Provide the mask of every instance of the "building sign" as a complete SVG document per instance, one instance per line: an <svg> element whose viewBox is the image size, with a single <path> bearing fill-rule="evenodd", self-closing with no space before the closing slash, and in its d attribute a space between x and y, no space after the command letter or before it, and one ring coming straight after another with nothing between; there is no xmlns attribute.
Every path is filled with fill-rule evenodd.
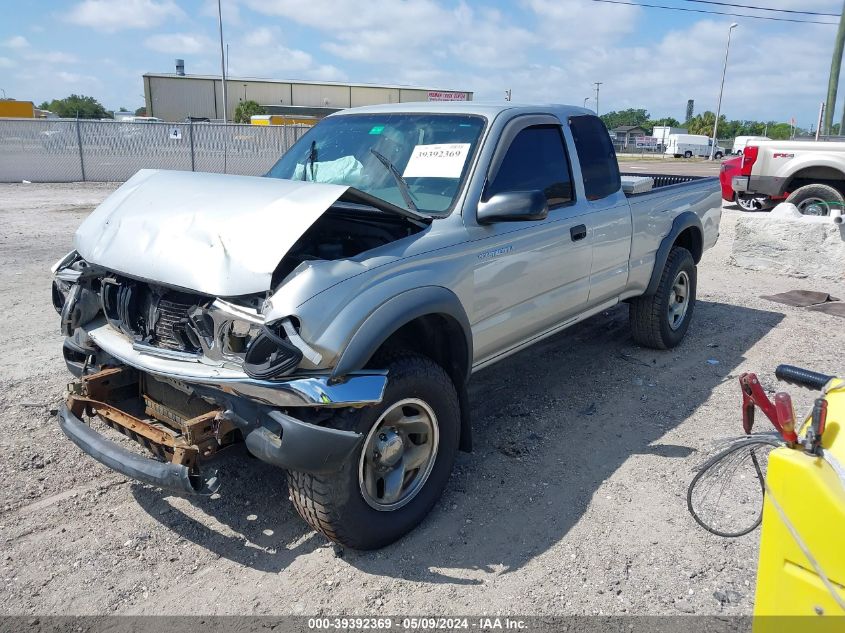
<svg viewBox="0 0 845 633"><path fill-rule="evenodd" d="M636 148L644 148L657 147L659 138L655 137L646 136L636 137Z"/></svg>
<svg viewBox="0 0 845 633"><path fill-rule="evenodd" d="M461 92L433 91L428 91L428 101L467 101L467 93Z"/></svg>

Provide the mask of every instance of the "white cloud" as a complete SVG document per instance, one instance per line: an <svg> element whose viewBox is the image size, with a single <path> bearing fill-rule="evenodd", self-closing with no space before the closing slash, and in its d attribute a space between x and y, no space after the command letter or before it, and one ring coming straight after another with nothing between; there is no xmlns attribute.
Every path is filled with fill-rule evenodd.
<svg viewBox="0 0 845 633"><path fill-rule="evenodd" d="M13 61L14 60L8 59L10 58L0 56L0 68L10 68L14 66L15 65Z"/></svg>
<svg viewBox="0 0 845 633"><path fill-rule="evenodd" d="M181 33L172 33L168 34L159 34L148 37L144 43L146 47L157 52L179 54L194 54L208 51L213 45L211 39L204 35L199 34Z"/></svg>
<svg viewBox="0 0 845 633"><path fill-rule="evenodd" d="M510 67L524 63L526 50L531 46L534 37L527 29L514 25L497 10L484 6L474 9L464 1L450 7L433 0L408 0L402 3L391 0L372 0L365 2L346 0L311 0L306 11L296 0L245 0L249 7L257 12L280 17L327 34L328 38L322 45L323 49L339 58L378 66L378 73L401 71L405 75L420 75L434 72L437 66L451 66L457 63L495 68Z"/></svg>
<svg viewBox="0 0 845 633"><path fill-rule="evenodd" d="M173 0L84 0L71 9L66 16L66 20L77 25L86 26L100 31L111 32L129 29L145 29L157 26L169 19L177 20L186 16Z"/></svg>
<svg viewBox="0 0 845 633"><path fill-rule="evenodd" d="M21 35L17 35L7 39L3 41L2 45L5 47L15 49L21 49L26 48L30 45L27 39Z"/></svg>
<svg viewBox="0 0 845 633"><path fill-rule="evenodd" d="M79 60L74 55L59 51L37 51L33 50L23 53L23 58L29 61L42 62L48 64L66 64L75 63Z"/></svg>
<svg viewBox="0 0 845 633"><path fill-rule="evenodd" d="M230 71L232 76L245 76L323 80L341 80L345 78L344 73L335 66L318 62L312 55L304 51L286 46L283 35L277 27L260 27L244 34L242 38L234 43L232 48L233 54L230 60Z"/></svg>
<svg viewBox="0 0 845 633"><path fill-rule="evenodd" d="M538 25L538 39L547 48L554 50L577 50L585 47L594 48L610 44L624 36L643 26L637 23L643 15L644 9L634 6L585 2L581 0L525 0L524 5L533 13Z"/></svg>
<svg viewBox="0 0 845 633"><path fill-rule="evenodd" d="M267 27L261 27L259 28L247 33L244 37L244 44L250 47L255 47L270 46L274 40L274 31Z"/></svg>

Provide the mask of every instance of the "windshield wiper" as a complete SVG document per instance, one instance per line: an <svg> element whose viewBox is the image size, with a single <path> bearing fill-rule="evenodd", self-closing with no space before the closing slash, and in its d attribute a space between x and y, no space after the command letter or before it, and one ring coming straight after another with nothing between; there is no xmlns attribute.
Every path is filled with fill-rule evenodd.
<svg viewBox="0 0 845 633"><path fill-rule="evenodd" d="M389 172L394 178L402 196L409 208L414 212L418 212L418 209L412 198L410 190L406 181L393 164L383 155L376 150L371 148L370 151Z"/></svg>
<svg viewBox="0 0 845 633"><path fill-rule="evenodd" d="M315 180L314 175L314 163L317 157L316 141L312 141L310 149L308 154L306 158L307 163L303 163L303 173L302 180L307 182L307 174L309 163L311 168L311 178L313 182Z"/></svg>

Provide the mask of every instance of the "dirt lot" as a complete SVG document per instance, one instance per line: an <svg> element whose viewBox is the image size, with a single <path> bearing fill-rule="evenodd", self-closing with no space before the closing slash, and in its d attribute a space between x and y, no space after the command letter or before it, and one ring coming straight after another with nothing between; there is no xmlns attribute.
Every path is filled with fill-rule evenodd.
<svg viewBox="0 0 845 633"><path fill-rule="evenodd" d="M0 463L1 613L12 614L188 613L199 614L488 614L492 613L545 614L748 614L752 607L759 531L735 540L717 539L696 526L685 509L685 490L694 470L717 439L740 433L737 373L753 369L772 387L774 366L783 361L841 374L845 329L835 317L771 303L758 296L801 287L845 296L845 283L825 284L740 270L727 265L738 210L726 209L719 245L705 256L700 268L699 301L688 338L677 350L661 353L634 347L627 330L627 306L619 306L474 376L471 387L476 449L461 457L444 497L421 527L393 546L374 553L337 552L299 520L288 501L283 473L237 451L224 461L220 497L181 499L120 477L86 457L61 434L52 413L69 378L61 360L58 319L50 303L49 266L70 249L73 229L114 186L95 185L0 185L0 308L5 326L3 365L0 371ZM811 394L795 392L802 411Z"/></svg>

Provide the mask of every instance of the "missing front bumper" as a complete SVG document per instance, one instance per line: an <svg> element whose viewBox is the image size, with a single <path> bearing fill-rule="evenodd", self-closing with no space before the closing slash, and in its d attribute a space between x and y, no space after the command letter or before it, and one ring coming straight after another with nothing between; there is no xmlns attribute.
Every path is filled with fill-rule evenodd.
<svg viewBox="0 0 845 633"><path fill-rule="evenodd" d="M185 494L211 494L218 489L220 483L216 473L206 476L192 475L188 467L178 464L163 462L140 456L114 443L92 429L73 413L63 404L58 413L60 426L65 435L87 454L108 467L133 479L174 492Z"/></svg>
<svg viewBox="0 0 845 633"><path fill-rule="evenodd" d="M243 439L249 452L263 461L284 469L313 473L326 473L338 470L360 447L362 437L359 433L334 429L298 420L280 411L264 408L249 408L252 412L249 421L237 413L128 367L106 369L84 376L69 386L69 396L59 412L59 424L64 433L87 454L112 469L136 480L182 494L211 494L221 485L217 472L203 470L203 462L221 450ZM123 447L92 428L82 420L85 415L98 418L104 423L147 449L155 457L145 457Z"/></svg>

